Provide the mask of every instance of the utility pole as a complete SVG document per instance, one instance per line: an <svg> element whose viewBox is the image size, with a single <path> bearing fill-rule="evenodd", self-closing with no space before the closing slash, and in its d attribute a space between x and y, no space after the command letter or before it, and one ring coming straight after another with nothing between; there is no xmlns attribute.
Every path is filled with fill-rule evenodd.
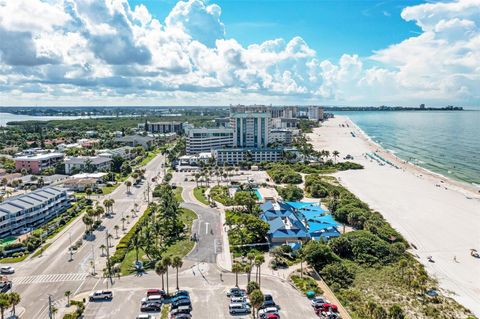
<svg viewBox="0 0 480 319"><path fill-rule="evenodd" d="M53 319L53 312L52 297L50 294L48 297L48 303L49 319Z"/></svg>
<svg viewBox="0 0 480 319"><path fill-rule="evenodd" d="M147 191L146 189L147 193L147 202L149 205L150 201L150 183L151 182L147 181Z"/></svg>
<svg viewBox="0 0 480 319"><path fill-rule="evenodd" d="M93 274L91 274L95 276L96 272L95 267L95 259L94 244L92 244L92 258Z"/></svg>
<svg viewBox="0 0 480 319"><path fill-rule="evenodd" d="M106 243L107 249L106 247L107 255L107 270L110 281L112 281L111 271L111 267L109 253L109 243L108 230L106 230Z"/></svg>

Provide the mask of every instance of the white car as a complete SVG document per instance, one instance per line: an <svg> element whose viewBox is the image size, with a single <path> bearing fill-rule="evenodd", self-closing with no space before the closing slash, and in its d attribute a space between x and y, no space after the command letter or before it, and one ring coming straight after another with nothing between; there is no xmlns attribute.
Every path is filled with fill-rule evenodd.
<svg viewBox="0 0 480 319"><path fill-rule="evenodd" d="M258 315L260 317L261 317L267 314L278 314L278 309L275 307L269 307L259 310Z"/></svg>
<svg viewBox="0 0 480 319"><path fill-rule="evenodd" d="M318 296L320 297L316 297L312 299L311 298L311 303L312 307L315 307L316 304L319 304L330 303L330 301L322 296Z"/></svg>
<svg viewBox="0 0 480 319"><path fill-rule="evenodd" d="M157 318L152 315L146 314L141 314L137 316L136 319L155 319Z"/></svg>
<svg viewBox="0 0 480 319"><path fill-rule="evenodd" d="M0 272L3 274L12 274L16 271L15 270L12 266L3 266L0 268Z"/></svg>
<svg viewBox="0 0 480 319"><path fill-rule="evenodd" d="M104 290L100 290L94 292L89 295L89 299L90 301L103 300L109 300L113 299L113 293L112 291Z"/></svg>
<svg viewBox="0 0 480 319"><path fill-rule="evenodd" d="M249 305L250 307L250 300L245 296L241 296L243 297L231 297L231 298L230 302L233 303L245 303Z"/></svg>

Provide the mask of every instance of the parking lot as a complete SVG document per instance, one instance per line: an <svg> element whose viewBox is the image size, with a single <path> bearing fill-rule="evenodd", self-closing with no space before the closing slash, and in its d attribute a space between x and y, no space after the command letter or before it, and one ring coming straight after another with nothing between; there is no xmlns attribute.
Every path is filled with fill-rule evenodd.
<svg viewBox="0 0 480 319"><path fill-rule="evenodd" d="M226 296L226 292L235 285L234 274L223 274L223 282L221 282L217 268L212 264L202 264L182 271L180 275L180 289L189 290L193 308L192 318L210 319L225 318L251 318L251 315L239 315L233 316L229 314L229 307L230 299ZM152 272L142 277L126 277L117 282L113 288L114 296L113 301L89 302L86 308L85 318L135 318L140 313L140 301L145 295L147 288L161 288L161 278ZM263 293L272 295L275 301L281 308L279 312L281 318L316 318L308 300L286 282L279 278L265 275L262 278L262 289ZM169 275L170 291L175 289L175 276ZM240 274L239 279L240 288L245 288L246 276ZM159 318L159 312L152 314ZM101 290L105 287L96 287Z"/></svg>

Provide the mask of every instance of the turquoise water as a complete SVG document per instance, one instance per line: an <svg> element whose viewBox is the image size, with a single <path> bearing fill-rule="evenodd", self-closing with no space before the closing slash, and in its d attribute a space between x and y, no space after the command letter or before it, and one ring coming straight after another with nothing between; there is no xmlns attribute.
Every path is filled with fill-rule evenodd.
<svg viewBox="0 0 480 319"><path fill-rule="evenodd" d="M335 115L347 115L373 140L399 157L432 171L464 182L480 185L480 110L457 112L421 112L417 111L407 112L334 112Z"/></svg>
<svg viewBox="0 0 480 319"><path fill-rule="evenodd" d="M262 201L263 199L263 198L258 189L254 189L256 195L258 199L258 200Z"/></svg>

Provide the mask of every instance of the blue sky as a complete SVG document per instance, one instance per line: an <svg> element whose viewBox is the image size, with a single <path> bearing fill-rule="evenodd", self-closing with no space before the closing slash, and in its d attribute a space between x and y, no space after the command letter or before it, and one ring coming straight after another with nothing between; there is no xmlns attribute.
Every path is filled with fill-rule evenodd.
<svg viewBox="0 0 480 319"><path fill-rule="evenodd" d="M447 105L480 106L480 0L405 1L317 0L304 1L286 0L242 1L220 0L0 0L0 38L6 41L0 41L0 105L173 105L284 104L370 105L443 106Z"/></svg>
<svg viewBox="0 0 480 319"><path fill-rule="evenodd" d="M368 56L372 54L374 50L379 50L420 33L420 28L413 22L408 22L402 19L400 15L403 8L425 2L416 0L406 1L401 0L395 1L333 0L326 1L322 0L264 0L260 1L248 0L220 0L207 2L218 4L222 9L221 18L226 30L226 38L234 38L242 44L247 45L277 38L291 39L296 36L302 37L317 53L319 59L337 59L344 53ZM132 6L143 4L148 8L152 15L162 22L178 1L170 0L128 0Z"/></svg>

